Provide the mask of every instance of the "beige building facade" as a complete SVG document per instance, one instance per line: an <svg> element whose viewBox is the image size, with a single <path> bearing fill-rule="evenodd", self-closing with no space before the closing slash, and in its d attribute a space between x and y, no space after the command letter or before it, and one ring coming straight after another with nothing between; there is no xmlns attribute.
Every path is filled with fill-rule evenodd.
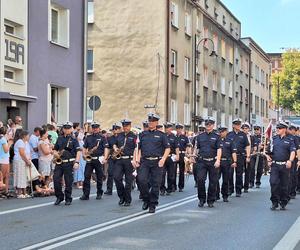
<svg viewBox="0 0 300 250"><path fill-rule="evenodd" d="M251 87L250 100L251 106L250 110L251 116L251 123L255 123L260 125L267 126L269 122L270 118L270 113L269 109L270 101L270 86L271 66L271 62L268 56L260 46L250 37L242 38L242 40L251 50Z"/></svg>
<svg viewBox="0 0 300 250"><path fill-rule="evenodd" d="M156 111L161 115L162 121L181 122L188 129L194 130L204 117L214 116L219 124L231 127L232 120L237 117L250 122L250 59L251 49L240 40L241 30L241 22L218 0L199 1L183 0L156 0L150 1L126 0L121 3L117 0L105 1L93 1L89 0L88 49L87 63L88 67L88 96L99 95L102 101L101 109L93 114L88 110L88 120L100 120L103 128L107 128L124 117L132 118L134 125L140 125L149 111Z"/></svg>

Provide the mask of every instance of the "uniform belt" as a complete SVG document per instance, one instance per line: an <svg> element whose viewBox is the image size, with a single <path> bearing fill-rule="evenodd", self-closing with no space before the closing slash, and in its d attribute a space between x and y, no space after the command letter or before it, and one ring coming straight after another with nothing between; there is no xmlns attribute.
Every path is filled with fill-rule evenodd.
<svg viewBox="0 0 300 250"><path fill-rule="evenodd" d="M231 158L221 158L222 161L227 161L231 160Z"/></svg>
<svg viewBox="0 0 300 250"><path fill-rule="evenodd" d="M97 157L91 157L92 160L98 160L103 156L99 156Z"/></svg>
<svg viewBox="0 0 300 250"><path fill-rule="evenodd" d="M161 159L161 157L145 157L146 160L157 160Z"/></svg>
<svg viewBox="0 0 300 250"><path fill-rule="evenodd" d="M75 158L69 158L71 159L62 160L62 163L66 163L75 161Z"/></svg>
<svg viewBox="0 0 300 250"><path fill-rule="evenodd" d="M133 156L121 156L121 159L133 159Z"/></svg>
<svg viewBox="0 0 300 250"><path fill-rule="evenodd" d="M184 151L179 151L179 153L183 154L187 153Z"/></svg>
<svg viewBox="0 0 300 250"><path fill-rule="evenodd" d="M282 162L277 161L273 161L271 162L279 165L286 165L286 161Z"/></svg>
<svg viewBox="0 0 300 250"><path fill-rule="evenodd" d="M199 157L199 160L210 161L212 161L216 159L216 157L214 158L207 158Z"/></svg>

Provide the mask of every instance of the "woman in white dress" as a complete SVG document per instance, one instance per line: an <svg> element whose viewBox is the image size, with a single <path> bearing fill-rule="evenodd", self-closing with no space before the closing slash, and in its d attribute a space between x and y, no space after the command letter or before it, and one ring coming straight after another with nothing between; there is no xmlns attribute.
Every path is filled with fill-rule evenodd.
<svg viewBox="0 0 300 250"><path fill-rule="evenodd" d="M48 138L48 134L47 130L43 129L40 132L40 139L38 144L39 160L39 171L42 176L45 177L45 181L46 185L47 185L49 181L49 177L51 172L51 163L53 159L53 153L52 149L53 145L49 142Z"/></svg>
<svg viewBox="0 0 300 250"><path fill-rule="evenodd" d="M27 181L26 168L30 166L31 166L31 160L30 156L31 156L30 146L28 142L29 140L29 133L26 131L21 131L19 137L19 139L15 142L14 147L13 170L14 168L14 185L16 189L17 194L17 198L26 198L31 197L26 193Z"/></svg>

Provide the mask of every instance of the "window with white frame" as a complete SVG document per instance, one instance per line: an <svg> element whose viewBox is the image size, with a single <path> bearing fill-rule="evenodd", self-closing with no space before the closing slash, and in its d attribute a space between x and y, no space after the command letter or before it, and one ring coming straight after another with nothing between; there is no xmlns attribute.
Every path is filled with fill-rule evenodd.
<svg viewBox="0 0 300 250"><path fill-rule="evenodd" d="M88 23L90 24L94 23L94 2L93 0L89 0L88 3Z"/></svg>
<svg viewBox="0 0 300 250"><path fill-rule="evenodd" d="M233 47L231 46L229 46L229 53L228 51L229 55L229 63L233 64L234 62L234 54Z"/></svg>
<svg viewBox="0 0 300 250"><path fill-rule="evenodd" d="M175 28L179 28L178 19L179 19L178 6L178 5L173 2L171 2L171 22L172 26L177 27Z"/></svg>
<svg viewBox="0 0 300 250"><path fill-rule="evenodd" d="M226 88L225 81L225 77L221 77L221 94L226 95Z"/></svg>
<svg viewBox="0 0 300 250"><path fill-rule="evenodd" d="M218 55L218 38L217 34L213 34L213 38L214 48L215 51Z"/></svg>
<svg viewBox="0 0 300 250"><path fill-rule="evenodd" d="M171 112L170 122L175 123L177 122L177 101L173 99L171 99L171 105L170 109L171 107L171 111L170 114Z"/></svg>
<svg viewBox="0 0 300 250"><path fill-rule="evenodd" d="M171 73L175 74L176 76L177 74L177 51L173 50L171 52Z"/></svg>
<svg viewBox="0 0 300 250"><path fill-rule="evenodd" d="M185 57L184 72L184 76L185 80L190 80L190 59L187 57Z"/></svg>
<svg viewBox="0 0 300 250"><path fill-rule="evenodd" d="M223 59L226 59L226 43L224 39L222 39L221 42L221 55Z"/></svg>
<svg viewBox="0 0 300 250"><path fill-rule="evenodd" d="M70 24L69 9L63 7L57 4L50 1L49 17L49 21L48 25L49 29L49 41L67 48L69 47L69 28Z"/></svg>
<svg viewBox="0 0 300 250"><path fill-rule="evenodd" d="M15 78L15 72L12 70L6 70L8 69L4 70L4 77L5 79L14 80Z"/></svg>
<svg viewBox="0 0 300 250"><path fill-rule="evenodd" d="M185 33L189 36L191 36L192 31L191 22L191 15L189 13L185 13Z"/></svg>
<svg viewBox="0 0 300 250"><path fill-rule="evenodd" d="M92 122L94 120L93 117L93 111L90 109L89 104L90 97L87 97L86 110L86 121L88 122Z"/></svg>
<svg viewBox="0 0 300 250"><path fill-rule="evenodd" d="M47 112L48 118L48 122L51 122L62 123L69 120L69 105L70 107L69 100L70 102L69 93L69 88L64 88L53 86L49 84L48 85L48 107Z"/></svg>
<svg viewBox="0 0 300 250"><path fill-rule="evenodd" d="M212 89L216 91L217 91L217 72L213 71Z"/></svg>
<svg viewBox="0 0 300 250"><path fill-rule="evenodd" d="M93 49L88 49L87 54L87 72L89 73L93 73L94 71L94 60Z"/></svg>
<svg viewBox="0 0 300 250"><path fill-rule="evenodd" d="M200 18L198 14L196 17L196 27L197 31L201 31L201 27Z"/></svg>
<svg viewBox="0 0 300 250"><path fill-rule="evenodd" d="M186 125L190 125L190 104L188 103L184 103L184 124Z"/></svg>
<svg viewBox="0 0 300 250"><path fill-rule="evenodd" d="M231 98L233 98L233 82L231 81L229 81L229 89L228 96Z"/></svg>
<svg viewBox="0 0 300 250"><path fill-rule="evenodd" d="M5 24L4 23L5 28L5 32L13 35L15 34L15 27L11 25Z"/></svg>

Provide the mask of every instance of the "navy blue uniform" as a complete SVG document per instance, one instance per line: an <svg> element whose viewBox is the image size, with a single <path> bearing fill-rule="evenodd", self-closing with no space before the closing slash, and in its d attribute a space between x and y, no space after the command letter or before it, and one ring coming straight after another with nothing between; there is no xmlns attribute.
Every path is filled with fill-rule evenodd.
<svg viewBox="0 0 300 250"><path fill-rule="evenodd" d="M296 194L297 182L297 158L294 158L296 159L292 162L292 166L290 170L289 187L289 198L295 198ZM299 137L292 135L287 136L293 141L295 146L296 150L299 149Z"/></svg>
<svg viewBox="0 0 300 250"><path fill-rule="evenodd" d="M288 190L289 177L290 169L286 168L286 163L289 159L291 152L296 150L295 146L294 141L287 136L282 137L278 136L273 137L273 142L269 150L268 154L271 156L272 160L270 179L271 191L271 199L272 203L278 205L279 202L284 208L288 202L289 195Z"/></svg>
<svg viewBox="0 0 300 250"><path fill-rule="evenodd" d="M81 149L80 148L78 141L70 135L66 136L59 136L55 145L53 149L61 153L62 151L61 158L63 163L55 166L54 174L53 177L55 193L56 197L61 200L72 201L72 195L73 173L73 167L77 152ZM62 190L62 186L61 184L62 176L64 176L65 184L65 190L63 194Z"/></svg>
<svg viewBox="0 0 300 250"><path fill-rule="evenodd" d="M253 135L251 138L251 146L254 152L255 149L256 153L255 154L251 156L250 165L251 170L250 175L250 187L253 187L255 182L257 188L259 188L261 184L261 177L263 173L264 166L264 162L265 158L259 151L259 147L262 143L262 136L260 135ZM257 160L257 167L255 170L255 166Z"/></svg>
<svg viewBox="0 0 300 250"><path fill-rule="evenodd" d="M116 138L115 145L119 148L123 147L123 156L119 159L117 159L114 169L114 178L116 185L119 198L123 201L130 204L132 199L131 194L132 183L134 178L132 174L133 174L134 169L131 162L133 158L134 151L136 147L137 136L132 132L125 134L125 132L121 132ZM125 174L125 187L123 181L123 177Z"/></svg>
<svg viewBox="0 0 300 250"><path fill-rule="evenodd" d="M85 176L83 186L83 194L87 197L89 197L90 191L90 187L91 173L92 175L94 168L95 170L97 182L97 195L102 195L103 193L102 187L104 174L103 169L103 165L99 162L99 157L104 155L105 149L109 147L107 140L104 136L99 133L95 134L93 134L86 137L83 147L88 150L95 148L93 147L97 147L97 149L91 154L92 158L92 160L86 164L84 175Z"/></svg>
<svg viewBox="0 0 300 250"><path fill-rule="evenodd" d="M112 194L113 185L114 173L114 167L116 160L115 160L110 157L109 157L108 161L107 180L107 188L106 193L108 194ZM107 139L110 151L112 152L113 148L113 146L116 142L116 137L117 136L113 135L107 138Z"/></svg>
<svg viewBox="0 0 300 250"><path fill-rule="evenodd" d="M182 134L176 136L177 140L177 142L179 145L179 161L175 166L175 170L174 183L175 191L177 188L177 183L176 185L177 175L177 166L179 169L179 178L178 187L179 189L183 189L184 187L184 183L185 177L184 179L185 164L184 159L187 148L191 146L190 142L187 136L186 136Z"/></svg>
<svg viewBox="0 0 300 250"><path fill-rule="evenodd" d="M149 204L149 207L155 207L158 203L159 193L159 189L161 181L162 173L163 169L158 166L159 161L163 155L166 149L170 147L167 137L163 132L156 130L149 130L141 133L139 137L139 148L141 151L141 165L139 168L138 176L140 192L144 202ZM148 189L150 185L151 190Z"/></svg>
<svg viewBox="0 0 300 250"><path fill-rule="evenodd" d="M222 145L222 154L220 167L219 172L219 181L221 177L222 177L222 187L221 191L223 199L224 198L228 198L229 182L229 175L231 167L232 161L232 154L237 152L237 150L235 145L233 141L227 137L223 138L221 138L220 141ZM219 182L217 184L217 196L219 199L220 187Z"/></svg>
<svg viewBox="0 0 300 250"><path fill-rule="evenodd" d="M163 169L162 180L160 188L161 192L161 194L164 194L166 190L168 192L166 193L171 193L174 187L174 183L176 183L175 176L176 163L171 159L172 155L176 154L176 149L179 149L179 145L178 141L176 137L173 133L169 133L171 134L166 134L168 141L170 145L170 153L167 159L166 160L165 165ZM165 185L165 184L166 174L167 172L167 189Z"/></svg>
<svg viewBox="0 0 300 250"><path fill-rule="evenodd" d="M218 170L214 166L217 155L218 148L222 148L222 143L221 143L219 135L214 132L209 133L205 132L195 137L195 143L197 148L197 152L198 156L196 164L197 171L198 197L199 201L203 203L213 204L216 199L216 194L218 178ZM209 176L209 181L208 194L206 195L205 181L207 177L207 173Z"/></svg>
<svg viewBox="0 0 300 250"><path fill-rule="evenodd" d="M244 132L240 131L236 133L235 131L232 131L228 133L227 137L232 140L233 140L236 146L237 152L237 167L235 168L236 176L236 180L235 184L236 194L241 194L241 191L243 187L243 173L245 166L246 147L250 145L247 136ZM229 183L229 192L230 194L234 192L234 185L233 181L234 169L232 168L230 172Z"/></svg>

